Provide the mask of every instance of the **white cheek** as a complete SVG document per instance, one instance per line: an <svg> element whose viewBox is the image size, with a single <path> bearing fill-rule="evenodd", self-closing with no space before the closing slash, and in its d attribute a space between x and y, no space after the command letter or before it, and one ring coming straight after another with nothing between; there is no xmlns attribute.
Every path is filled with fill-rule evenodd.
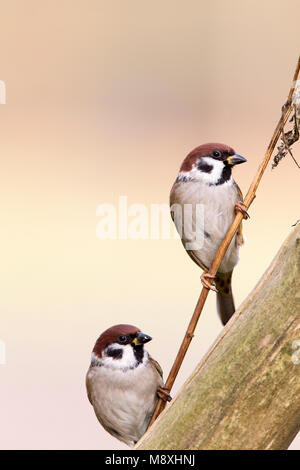
<svg viewBox="0 0 300 470"><path fill-rule="evenodd" d="M224 168L224 163L221 161L219 161L209 157L203 157L202 161L213 167L210 173L200 172L198 169L198 173L200 173L201 177L202 180L210 184L215 184L220 178L222 174L222 172Z"/></svg>
<svg viewBox="0 0 300 470"><path fill-rule="evenodd" d="M192 169L188 172L180 172L177 179L185 181L185 179L190 180L202 182L209 184L215 184L220 178L222 174L224 167L224 162L216 160L210 157L203 157L202 162L212 167L211 173L205 173L204 171L198 170L197 165L193 165ZM232 180L230 178L228 181Z"/></svg>
<svg viewBox="0 0 300 470"><path fill-rule="evenodd" d="M107 356L104 352L102 361L104 365L114 369L120 369L134 367L136 363L136 358L135 358L133 349L131 345L120 345L116 343L111 345L110 344L110 348L115 349L122 349L123 353L122 358L120 359L114 359L113 357Z"/></svg>

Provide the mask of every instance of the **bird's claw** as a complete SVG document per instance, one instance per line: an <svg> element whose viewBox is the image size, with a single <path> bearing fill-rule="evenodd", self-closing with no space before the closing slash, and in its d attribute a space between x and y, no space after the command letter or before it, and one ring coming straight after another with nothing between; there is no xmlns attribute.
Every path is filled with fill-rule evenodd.
<svg viewBox="0 0 300 470"><path fill-rule="evenodd" d="M208 289L211 290L215 291L217 293L218 291L215 286L214 283L215 276L212 275L206 272L207 273L203 273L200 278L203 286Z"/></svg>
<svg viewBox="0 0 300 470"><path fill-rule="evenodd" d="M169 393L171 391L166 387L159 387L157 390L157 394L159 398L166 402L172 400L172 398Z"/></svg>
<svg viewBox="0 0 300 470"><path fill-rule="evenodd" d="M250 218L250 216L247 211L247 208L243 202L238 202L240 203L235 204L235 211L240 211L242 214L244 219L246 220Z"/></svg>

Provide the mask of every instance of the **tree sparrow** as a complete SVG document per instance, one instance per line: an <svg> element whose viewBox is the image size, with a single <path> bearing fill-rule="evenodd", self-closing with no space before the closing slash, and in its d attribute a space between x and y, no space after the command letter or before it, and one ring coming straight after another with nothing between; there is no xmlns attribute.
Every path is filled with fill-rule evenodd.
<svg viewBox="0 0 300 470"><path fill-rule="evenodd" d="M200 277L204 287L217 291L217 309L223 324L225 325L234 312L235 308L232 294L231 283L232 272L239 259L239 248L243 243L241 225L229 246L214 280L207 272L225 235L235 216L235 211L240 209L245 219L249 217L242 202L242 193L232 177L232 166L248 161L243 157L239 155L229 146L218 143L209 143L200 146L191 151L183 161L177 178L171 190L170 198L171 214L184 246L192 260L206 272Z"/></svg>
<svg viewBox="0 0 300 470"><path fill-rule="evenodd" d="M143 333L136 326L121 324L112 327L103 332L96 342L92 354L91 364L86 377L87 394L99 421L108 433L132 447L142 436L145 432L155 408L158 399L157 395L162 398L169 400L169 396L163 386L162 370L158 363L144 349L144 344L150 341L151 337Z"/></svg>

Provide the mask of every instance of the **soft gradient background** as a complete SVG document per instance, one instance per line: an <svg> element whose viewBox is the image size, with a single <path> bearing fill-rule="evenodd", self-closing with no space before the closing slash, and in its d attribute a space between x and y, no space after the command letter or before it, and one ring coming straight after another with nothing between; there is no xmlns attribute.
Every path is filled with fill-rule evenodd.
<svg viewBox="0 0 300 470"><path fill-rule="evenodd" d="M230 143L249 163L235 168L235 176L244 192L248 188L268 143L287 95L299 51L300 4L298 0L212 0L208 1L82 0L1 0L0 5L0 79L6 82L8 104L0 106L1 206L0 337L7 345L7 364L0 367L0 447L6 449L120 449L125 447L102 430L86 397L84 381L92 347L98 335L109 326L121 322L136 324L154 338L148 349L161 364L167 375L196 302L200 288L200 271L186 255L179 240L137 241L101 241L96 238L96 207L103 202L116 203L119 195L127 195L129 203L139 202L144 204L168 202L169 191L182 160L192 148L209 140ZM241 262L234 273L234 292L238 306L256 283L299 217L299 172L289 156L273 171L268 167L251 210L251 220L245 223L247 245L242 249ZM215 296L211 293L173 392L178 390L222 329L215 311ZM300 145L294 153L300 162ZM291 447L300 448L299 437Z"/></svg>

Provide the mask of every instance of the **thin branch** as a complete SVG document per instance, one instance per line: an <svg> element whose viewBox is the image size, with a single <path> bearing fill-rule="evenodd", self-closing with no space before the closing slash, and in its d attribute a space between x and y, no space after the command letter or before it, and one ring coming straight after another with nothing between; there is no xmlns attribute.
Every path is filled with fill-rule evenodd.
<svg viewBox="0 0 300 470"><path fill-rule="evenodd" d="M290 89L287 101L283 107L282 114L268 146L264 157L251 184L243 202L247 209L249 208L256 196L256 191L265 170L269 162L277 142L280 137L283 126L285 125L293 109L292 97L295 89L296 82L298 78L300 67L300 57L299 55L297 66L294 74L292 87ZM203 287L193 314L182 342L166 382L165 387L171 391L171 390L194 334L195 329L210 289ZM215 276L228 247L242 220L243 216L241 212L238 211L219 248L209 271L212 276ZM149 425L150 427L166 406L166 402L159 398L157 405Z"/></svg>

